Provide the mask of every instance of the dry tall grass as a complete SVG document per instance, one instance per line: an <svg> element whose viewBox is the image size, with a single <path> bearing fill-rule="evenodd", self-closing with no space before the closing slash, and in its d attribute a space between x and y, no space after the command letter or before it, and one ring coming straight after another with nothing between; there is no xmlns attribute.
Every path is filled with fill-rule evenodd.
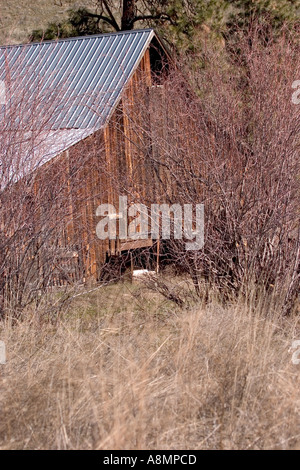
<svg viewBox="0 0 300 470"><path fill-rule="evenodd" d="M0 368L0 449L281 449L300 448L300 397L300 365L292 365L290 347L293 340L299 338L299 319L280 320L276 315L276 308L244 306L240 301L224 308L214 299L206 305L180 309L142 287L125 283L103 289L88 296L78 297L69 311L55 324L41 321L34 313L14 326L8 321L0 328L0 338L6 342L8 353L8 363Z"/></svg>

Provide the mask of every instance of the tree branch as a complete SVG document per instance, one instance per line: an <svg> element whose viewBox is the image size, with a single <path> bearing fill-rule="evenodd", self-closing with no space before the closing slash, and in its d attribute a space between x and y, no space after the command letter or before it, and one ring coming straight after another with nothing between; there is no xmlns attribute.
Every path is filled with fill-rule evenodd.
<svg viewBox="0 0 300 470"><path fill-rule="evenodd" d="M107 11L110 18L113 23L114 27L117 30L115 31L120 31L120 28L109 6L107 1L105 0L103 0L103 3Z"/></svg>
<svg viewBox="0 0 300 470"><path fill-rule="evenodd" d="M117 23L113 17L112 19L106 16L99 14L89 12L88 15L89 16L95 18L99 19L97 20L102 20L106 22L112 26L116 31L120 31L120 29Z"/></svg>
<svg viewBox="0 0 300 470"><path fill-rule="evenodd" d="M136 22L139 21L148 20L146 19L153 20L157 20L157 19L169 21L172 25L176 25L175 24L171 17L165 13L160 13L156 15L139 15L134 18L131 23L132 25Z"/></svg>

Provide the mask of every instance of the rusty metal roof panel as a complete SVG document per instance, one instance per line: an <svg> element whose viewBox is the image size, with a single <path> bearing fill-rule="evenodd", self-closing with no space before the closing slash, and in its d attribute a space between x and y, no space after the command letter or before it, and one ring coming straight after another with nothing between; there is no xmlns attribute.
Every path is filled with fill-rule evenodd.
<svg viewBox="0 0 300 470"><path fill-rule="evenodd" d="M5 94L7 102L5 111L6 117L15 122L19 127L22 122L25 128L34 128L34 119L45 119L45 127L53 129L98 129L104 125L117 104L124 87L133 74L154 35L153 29L146 29L107 34L66 39L21 45L0 47L0 81L5 84L6 90Z"/></svg>

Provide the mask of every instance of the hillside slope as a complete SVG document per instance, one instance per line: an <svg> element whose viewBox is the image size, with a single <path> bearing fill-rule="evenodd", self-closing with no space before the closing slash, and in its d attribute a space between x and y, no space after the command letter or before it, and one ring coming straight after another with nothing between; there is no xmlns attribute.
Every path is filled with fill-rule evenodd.
<svg viewBox="0 0 300 470"><path fill-rule="evenodd" d="M13 44L22 42L26 42L32 30L46 27L49 22L61 20L67 17L68 10L72 8L86 7L90 7L94 4L93 0L83 0L79 1L73 0L37 0L28 2L24 0L0 0L0 44Z"/></svg>

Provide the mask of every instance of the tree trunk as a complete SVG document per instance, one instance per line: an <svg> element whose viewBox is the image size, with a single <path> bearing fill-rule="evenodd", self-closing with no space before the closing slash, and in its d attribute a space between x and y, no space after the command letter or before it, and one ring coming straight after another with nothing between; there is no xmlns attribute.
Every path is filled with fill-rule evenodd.
<svg viewBox="0 0 300 470"><path fill-rule="evenodd" d="M121 30L129 30L133 29L134 22L133 21L135 17L135 0L123 0L123 12L122 17Z"/></svg>

